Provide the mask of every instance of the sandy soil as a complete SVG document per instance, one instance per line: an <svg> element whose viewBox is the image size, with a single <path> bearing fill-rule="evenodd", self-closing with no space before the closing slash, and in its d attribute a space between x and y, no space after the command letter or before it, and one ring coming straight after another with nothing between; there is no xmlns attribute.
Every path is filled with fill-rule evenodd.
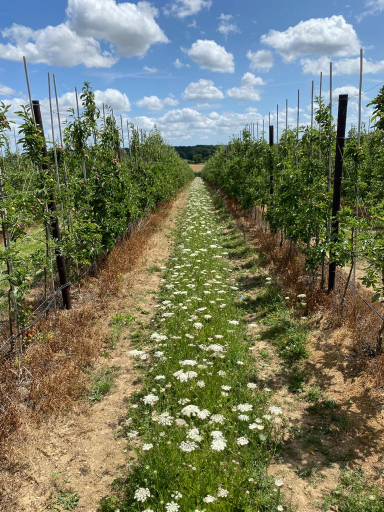
<svg viewBox="0 0 384 512"><path fill-rule="evenodd" d="M117 367L119 375L111 392L105 396L103 400L93 405L87 401L78 404L71 414L58 418L52 418L50 422L24 432L24 439L17 451L19 465L22 469L14 479L8 491L8 502L12 506L0 505L0 510L12 511L35 512L42 510L51 510L60 493L77 493L80 497L79 504L76 510L83 512L93 512L97 510L101 498L109 494L111 482L119 476L119 469L126 465L129 454L125 453L125 440L118 437L119 423L124 419L126 399L140 386L140 380L133 369L132 360L128 354L130 347L130 333L138 328L138 322L147 323L152 313L161 279L161 272L148 272L148 268L162 266L166 262L172 247L170 233L179 209L185 206L189 188L182 192L158 230L152 237L136 269L121 277L123 281L118 298L112 298L98 324L100 329L109 330L111 316L117 312L131 313L137 320L125 329L109 358L100 358L94 370Z"/></svg>
<svg viewBox="0 0 384 512"><path fill-rule="evenodd" d="M205 165L206 164L189 164L192 170L197 173L197 172L201 172L203 169Z"/></svg>

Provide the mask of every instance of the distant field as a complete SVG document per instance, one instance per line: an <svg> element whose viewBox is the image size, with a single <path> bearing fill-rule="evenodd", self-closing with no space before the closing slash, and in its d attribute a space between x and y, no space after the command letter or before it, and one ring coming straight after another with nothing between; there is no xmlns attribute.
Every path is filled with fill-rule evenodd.
<svg viewBox="0 0 384 512"><path fill-rule="evenodd" d="M205 165L206 164L189 164L191 168L194 172L201 172Z"/></svg>

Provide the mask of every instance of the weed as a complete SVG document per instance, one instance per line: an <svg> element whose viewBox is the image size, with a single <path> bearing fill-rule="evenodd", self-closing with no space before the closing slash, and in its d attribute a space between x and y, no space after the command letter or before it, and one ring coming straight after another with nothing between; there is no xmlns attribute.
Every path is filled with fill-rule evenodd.
<svg viewBox="0 0 384 512"><path fill-rule="evenodd" d="M147 268L146 271L149 274L153 274L157 272L161 272L162 270L158 265L154 265Z"/></svg>
<svg viewBox="0 0 384 512"><path fill-rule="evenodd" d="M80 497L78 494L69 492L61 492L54 504L54 509L57 510L72 510L78 507Z"/></svg>
<svg viewBox="0 0 384 512"><path fill-rule="evenodd" d="M339 485L325 498L322 510L324 512L330 509L340 512L384 512L384 495L382 489L377 486L366 481L361 470L357 469L349 469L344 471L341 476Z"/></svg>
<svg viewBox="0 0 384 512"><path fill-rule="evenodd" d="M106 370L100 370L96 375L92 386L88 395L88 399L91 401L101 401L104 396L109 393L111 389L118 374L118 367L113 367Z"/></svg>

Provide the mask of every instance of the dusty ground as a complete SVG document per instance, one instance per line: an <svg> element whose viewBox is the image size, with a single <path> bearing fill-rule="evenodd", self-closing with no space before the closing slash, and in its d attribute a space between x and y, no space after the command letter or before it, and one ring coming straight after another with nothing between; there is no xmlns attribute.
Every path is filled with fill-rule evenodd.
<svg viewBox="0 0 384 512"><path fill-rule="evenodd" d="M125 441L117 436L120 422L124 416L126 399L140 386L140 380L133 369L132 360L128 354L130 347L130 333L146 324L155 304L155 296L161 280L160 268L168 258L172 244L170 234L177 212L185 206L189 189L185 189L174 203L167 217L163 220L159 229L152 237L136 269L123 276L119 296L111 299L98 323L98 329L109 332L111 316L121 312L134 316L136 320L124 329L116 346L108 358L100 357L95 366L94 371L113 367L118 368L118 376L112 389L102 400L93 405L87 400L77 404L73 412L45 423L38 428L25 428L22 434L23 439L16 452L20 470L9 483L7 504L0 505L0 511L37 512L43 510L52 510L58 497L64 493L76 493L80 498L77 510L84 512L96 511L101 498L109 493L111 482L119 476L119 470L126 462Z"/></svg>
<svg viewBox="0 0 384 512"><path fill-rule="evenodd" d="M189 164L193 171L197 173L197 172L201 172L203 169L205 165L206 164Z"/></svg>

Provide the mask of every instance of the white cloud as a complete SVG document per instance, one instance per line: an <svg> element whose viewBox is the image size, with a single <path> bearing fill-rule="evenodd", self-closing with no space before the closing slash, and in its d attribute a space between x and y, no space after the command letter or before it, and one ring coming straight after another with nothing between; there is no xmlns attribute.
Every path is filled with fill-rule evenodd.
<svg viewBox="0 0 384 512"><path fill-rule="evenodd" d="M154 73L156 73L158 71L156 67L152 67L144 66L143 68L143 72L144 71L151 74Z"/></svg>
<svg viewBox="0 0 384 512"><path fill-rule="evenodd" d="M306 58L301 60L302 69L305 74L309 74L318 75L322 71L324 75L329 75L330 69L329 62L330 64L330 59L326 57L322 57L318 59L314 59ZM340 59L333 62L332 69L333 75L359 74L360 70L360 57L352 58ZM363 58L363 74L372 74L384 72L384 60L377 62Z"/></svg>
<svg viewBox="0 0 384 512"><path fill-rule="evenodd" d="M108 52L102 52L98 41L92 37L81 37L74 32L70 27L68 23L63 23L57 26L48 26L44 29L34 30L24 26L15 24L11 27L3 30L1 34L11 42L4 44L0 43L0 54L2 58L15 61L21 61L24 55L29 62L42 63L51 65L66 66L75 66L83 63L86 67L112 67L118 60Z"/></svg>
<svg viewBox="0 0 384 512"><path fill-rule="evenodd" d="M0 96L3 95L15 95L16 93L16 91L10 87L5 85L1 83L0 84Z"/></svg>
<svg viewBox="0 0 384 512"><path fill-rule="evenodd" d="M260 86L265 84L262 78L256 76L249 72L244 74L242 81L242 85L239 87L235 87L227 90L227 95L230 97L239 101L258 101L261 99L259 90L255 89L256 86Z"/></svg>
<svg viewBox="0 0 384 512"><path fill-rule="evenodd" d="M210 80L201 79L197 82L191 82L186 88L182 96L186 100L210 100L208 101L216 100L224 98L224 94L218 88L214 86L214 82Z"/></svg>
<svg viewBox="0 0 384 512"><path fill-rule="evenodd" d="M234 16L230 15L221 14L219 18L220 22L219 26L217 30L226 37L231 33L240 33L240 31L236 24L232 22L231 21L233 17Z"/></svg>
<svg viewBox="0 0 384 512"><path fill-rule="evenodd" d="M170 96L164 99L161 99L156 96L152 96L148 97L146 96L140 100L135 103L142 108L146 108L150 110L157 111L162 110L166 106L177 106L179 102L177 99L172 96Z"/></svg>
<svg viewBox="0 0 384 512"><path fill-rule="evenodd" d="M110 88L103 90L94 90L95 102L98 108L101 109L103 104L108 105L115 111L130 111L131 107L130 102L126 94L116 89ZM76 100L74 92L67 92L59 97L59 102L60 110L64 112L71 108L76 108ZM48 107L48 99L41 100L42 105Z"/></svg>
<svg viewBox="0 0 384 512"><path fill-rule="evenodd" d="M365 17L369 15L372 15L377 14L384 11L384 0L366 0L365 3L365 8L367 9L358 16L357 17L358 21L360 21Z"/></svg>
<svg viewBox="0 0 384 512"><path fill-rule="evenodd" d="M111 67L117 62L118 58L115 54L115 46L119 55L127 57L144 55L151 45L155 43L167 43L168 39L155 21L158 11L145 1L135 4L127 2L117 4L115 0L68 0L67 12L68 18L65 22L55 26L50 26L37 30L24 26L15 24L3 30L1 35L9 41L0 44L0 54L2 58L19 61L23 55L31 62L70 67L83 64L87 67ZM112 44L110 51L102 51L99 40Z"/></svg>
<svg viewBox="0 0 384 512"><path fill-rule="evenodd" d="M208 69L217 72L222 72L233 73L235 69L233 55L226 51L224 47L219 45L214 40L197 40L190 49L186 51L189 57L199 65L203 69Z"/></svg>
<svg viewBox="0 0 384 512"><path fill-rule="evenodd" d="M81 36L105 40L116 45L118 53L124 57L143 56L153 43L167 43L168 39L155 20L159 11L146 1L142 1L137 4L126 2L117 4L115 0L68 0L67 13L70 19L72 28Z"/></svg>
<svg viewBox="0 0 384 512"><path fill-rule="evenodd" d="M252 71L257 71L255 70L268 72L272 68L274 64L274 60L273 53L269 50L260 50L256 52L248 51L247 57L251 62L249 67Z"/></svg>
<svg viewBox="0 0 384 512"><path fill-rule="evenodd" d="M181 62L179 58L178 58L174 61L173 66L178 69L179 69L183 67L191 68L189 64L185 64Z"/></svg>
<svg viewBox="0 0 384 512"><path fill-rule="evenodd" d="M348 24L342 15L336 16L336 15L329 18L313 18L306 21L302 21L293 27L289 27L286 31L282 32L270 29L269 33L261 36L261 42L270 46L276 50L283 58L285 62L293 62L297 57L309 55L330 56L342 57L355 55L359 53L360 46L360 42L352 25Z"/></svg>
<svg viewBox="0 0 384 512"><path fill-rule="evenodd" d="M189 16L198 14L203 8L209 9L212 4L212 0L175 0L167 5L163 11L167 14L171 14L177 17L182 18Z"/></svg>

